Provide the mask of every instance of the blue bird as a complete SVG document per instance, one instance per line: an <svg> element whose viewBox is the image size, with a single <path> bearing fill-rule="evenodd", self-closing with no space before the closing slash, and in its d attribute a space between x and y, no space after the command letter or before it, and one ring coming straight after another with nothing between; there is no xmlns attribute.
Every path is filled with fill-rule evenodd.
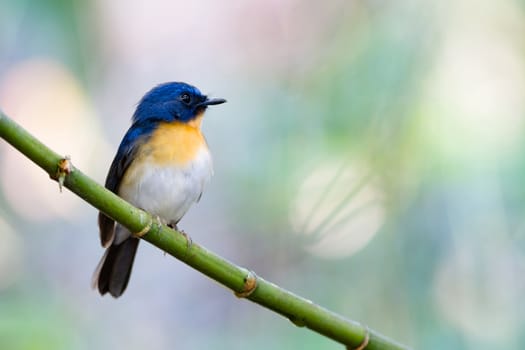
<svg viewBox="0 0 525 350"><path fill-rule="evenodd" d="M169 82L154 87L140 100L132 119L132 124L124 136L109 170L104 186L132 204L156 216L165 224L175 227L191 205L199 200L205 187L213 173L211 156L205 139L200 129L204 113L209 105L223 104L227 100L216 98L210 99L195 87L181 82ZM124 227L100 212L98 218L101 243L106 250L94 273L93 286L103 295L109 292L115 298L121 296L128 284L139 239Z"/></svg>

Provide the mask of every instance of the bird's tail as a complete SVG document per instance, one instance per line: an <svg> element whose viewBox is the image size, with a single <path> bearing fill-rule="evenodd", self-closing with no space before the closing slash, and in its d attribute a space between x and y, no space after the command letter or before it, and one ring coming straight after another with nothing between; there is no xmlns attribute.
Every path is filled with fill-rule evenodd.
<svg viewBox="0 0 525 350"><path fill-rule="evenodd" d="M112 244L106 251L99 263L94 273L92 283L93 288L97 288L102 296L108 292L116 298L123 294L127 286L130 276L133 264L139 241L138 238L131 237L118 244Z"/></svg>

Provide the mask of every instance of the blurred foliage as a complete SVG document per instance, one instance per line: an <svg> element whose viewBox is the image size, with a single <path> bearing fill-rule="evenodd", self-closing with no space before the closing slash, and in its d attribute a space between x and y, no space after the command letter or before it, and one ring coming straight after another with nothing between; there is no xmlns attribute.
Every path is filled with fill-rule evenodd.
<svg viewBox="0 0 525 350"><path fill-rule="evenodd" d="M8 302L3 301L0 304L2 311L2 317L0 320L0 346L5 349L11 349L15 350L22 349L70 349L75 346L75 330L71 328L68 320L68 316L64 313L64 309L60 311L60 304L56 304L50 303L50 298L35 300L33 299L12 297L8 299Z"/></svg>

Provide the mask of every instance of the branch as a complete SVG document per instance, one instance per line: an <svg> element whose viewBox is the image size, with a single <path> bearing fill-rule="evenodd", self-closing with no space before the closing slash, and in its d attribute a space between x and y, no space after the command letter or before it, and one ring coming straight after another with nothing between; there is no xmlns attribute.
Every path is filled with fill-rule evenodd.
<svg viewBox="0 0 525 350"><path fill-rule="evenodd" d="M138 233L143 239L232 290L239 297L243 297L280 314L289 319L297 326L308 328L347 346L347 349L395 349L409 349L356 322L347 319L269 282L249 271L230 262L199 245L192 242L184 235L158 223L151 215L134 207L113 193L106 189L72 166L68 158L64 158L51 150L0 111L0 136L43 169L54 179L95 207L126 227L132 232Z"/></svg>

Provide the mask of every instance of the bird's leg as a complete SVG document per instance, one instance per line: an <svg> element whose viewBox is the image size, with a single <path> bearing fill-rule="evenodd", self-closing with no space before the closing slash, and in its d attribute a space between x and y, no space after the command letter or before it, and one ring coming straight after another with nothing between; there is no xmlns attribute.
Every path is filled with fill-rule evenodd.
<svg viewBox="0 0 525 350"><path fill-rule="evenodd" d="M179 232L185 237L187 244L187 249L189 249L192 245L192 240L190 236L183 230L178 228L177 225L178 221L175 222L173 221L169 223L168 222L167 226Z"/></svg>
<svg viewBox="0 0 525 350"><path fill-rule="evenodd" d="M161 219L160 216L156 215L155 218L156 216L157 223L159 227L159 229L162 225L163 224Z"/></svg>

